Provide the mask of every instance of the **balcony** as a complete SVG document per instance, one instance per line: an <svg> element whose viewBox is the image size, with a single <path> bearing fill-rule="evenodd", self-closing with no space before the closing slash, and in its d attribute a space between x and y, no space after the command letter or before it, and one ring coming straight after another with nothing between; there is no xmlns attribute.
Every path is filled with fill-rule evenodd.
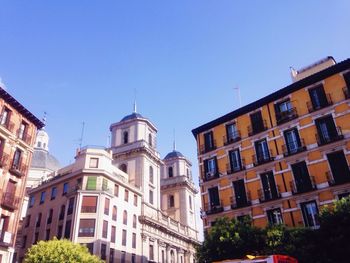
<svg viewBox="0 0 350 263"><path fill-rule="evenodd" d="M245 170L245 160L243 157L241 160L241 163L240 167L231 167L231 164L229 163L226 164L226 168L227 174L231 174Z"/></svg>
<svg viewBox="0 0 350 263"><path fill-rule="evenodd" d="M215 203L210 204L206 203L204 205L204 210L207 215L209 215L219 213L224 211L222 210L224 210L222 205L222 201L220 200L219 204L213 204Z"/></svg>
<svg viewBox="0 0 350 263"><path fill-rule="evenodd" d="M232 210L237 209L249 206L251 205L251 195L249 191L248 190L246 197L247 198L243 201L237 202L235 197L230 197L231 207Z"/></svg>
<svg viewBox="0 0 350 263"><path fill-rule="evenodd" d="M270 188L269 191L265 191L262 189L258 189L258 195L260 203L261 203L274 200L281 198L280 192L280 188L277 184L276 187L276 192L272 192Z"/></svg>
<svg viewBox="0 0 350 263"><path fill-rule="evenodd" d="M254 166L256 166L264 164L270 162L274 160L274 156L273 158L272 153L273 152L269 151L269 154L259 155L253 155L252 157Z"/></svg>
<svg viewBox="0 0 350 263"><path fill-rule="evenodd" d="M23 164L25 163L21 163L15 164L14 162L11 167L9 171L10 171L10 173L18 177L22 177L25 176L27 170L27 166L25 165Z"/></svg>
<svg viewBox="0 0 350 263"><path fill-rule="evenodd" d="M203 154L207 153L216 149L217 148L216 145L216 140L213 140L212 144L210 145L201 145L200 148L200 153Z"/></svg>
<svg viewBox="0 0 350 263"><path fill-rule="evenodd" d="M318 101L318 105L314 105L311 100L307 102L307 106L309 113L311 113L313 112L329 106L333 104L330 94L326 94L326 96L325 98L318 98L319 102ZM322 104L320 101L322 99L325 101Z"/></svg>
<svg viewBox="0 0 350 263"><path fill-rule="evenodd" d="M344 136L340 127L336 127L336 129L332 131L328 131L325 133L320 134L322 135L317 134L315 135L317 142L319 146L325 145L330 143L344 139Z"/></svg>
<svg viewBox="0 0 350 263"><path fill-rule="evenodd" d="M18 138L25 142L25 143L30 145L32 140L32 137L27 133L23 133L21 136L20 131L19 129L17 132L17 134Z"/></svg>
<svg viewBox="0 0 350 263"><path fill-rule="evenodd" d="M338 185L350 182L350 178L344 176L340 176L335 178L333 177L331 172L329 171L327 171L326 174L327 181L330 187L331 186Z"/></svg>
<svg viewBox="0 0 350 263"><path fill-rule="evenodd" d="M209 181L220 177L220 175L217 171L213 171L211 172L203 172L203 177L202 177L204 181Z"/></svg>
<svg viewBox="0 0 350 263"><path fill-rule="evenodd" d="M263 120L262 125L249 125L248 128L248 135L251 136L252 136L259 133L264 131L268 129L266 120Z"/></svg>
<svg viewBox="0 0 350 263"><path fill-rule="evenodd" d="M241 140L241 135L240 131L237 130L236 132L229 134L227 135L229 136L223 136L223 139L224 145L228 145Z"/></svg>
<svg viewBox="0 0 350 263"><path fill-rule="evenodd" d="M13 243L14 234L10 232L6 231L0 231L0 246L3 247L10 247L14 244Z"/></svg>
<svg viewBox="0 0 350 263"><path fill-rule="evenodd" d="M20 203L20 198L14 195L16 194L13 193L4 193L2 197L2 201L1 203L3 207L5 207L10 210L14 210L18 209L18 207Z"/></svg>
<svg viewBox="0 0 350 263"><path fill-rule="evenodd" d="M96 206L82 206L81 209L81 213L96 213Z"/></svg>
<svg viewBox="0 0 350 263"><path fill-rule="evenodd" d="M280 112L276 112L276 116L277 124L279 125L294 119L298 117L298 115L295 107L294 107L284 111Z"/></svg>
<svg viewBox="0 0 350 263"><path fill-rule="evenodd" d="M0 168L7 167L8 161L9 159L9 155L4 153L0 156Z"/></svg>
<svg viewBox="0 0 350 263"><path fill-rule="evenodd" d="M294 180L290 181L290 185L293 196L294 195L302 193L311 192L309 191L317 190L317 187L315 183L315 179L314 176L310 176L310 183L297 184Z"/></svg>
<svg viewBox="0 0 350 263"><path fill-rule="evenodd" d="M284 157L287 157L304 151L307 149L305 145L304 139L301 139L300 142L295 141L291 142L287 143L289 144L282 145L282 149Z"/></svg>
<svg viewBox="0 0 350 263"><path fill-rule="evenodd" d="M5 123L1 124L0 124L0 125L4 127L11 132L15 131L14 130L15 125L14 123L10 121L6 121ZM0 118L0 120L2 119L2 115ZM0 122L1 123L1 121Z"/></svg>

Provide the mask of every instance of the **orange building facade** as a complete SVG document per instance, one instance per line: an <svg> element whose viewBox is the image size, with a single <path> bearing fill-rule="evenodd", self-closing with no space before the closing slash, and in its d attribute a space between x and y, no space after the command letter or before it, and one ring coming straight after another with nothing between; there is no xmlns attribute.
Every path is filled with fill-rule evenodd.
<svg viewBox="0 0 350 263"><path fill-rule="evenodd" d="M282 223L291 227L297 226L318 227L318 213L322 207L350 193L350 173L349 169L350 155L350 103L349 99L350 83L350 59L336 64L332 57L328 58L299 71L292 72L294 83L254 102L207 123L193 130L197 142L200 171L200 185L204 225L205 230L215 223L216 218L225 216L239 219L245 216L251 216L254 225L264 227L268 224Z"/></svg>
<svg viewBox="0 0 350 263"><path fill-rule="evenodd" d="M0 262L12 262L17 231L20 218L20 212L25 192L25 187L27 172L31 162L34 141L37 129L43 127L43 123L38 119L9 94L5 90L0 87L0 108L1 112L0 119L0 188L0 200L1 204L0 209Z"/></svg>

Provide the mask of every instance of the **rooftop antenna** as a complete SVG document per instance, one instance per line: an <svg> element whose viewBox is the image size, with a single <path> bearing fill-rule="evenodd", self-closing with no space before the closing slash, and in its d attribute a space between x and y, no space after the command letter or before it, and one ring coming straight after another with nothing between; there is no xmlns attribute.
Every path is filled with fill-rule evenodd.
<svg viewBox="0 0 350 263"><path fill-rule="evenodd" d="M134 103L133 107L134 105L133 113L137 113L137 107L136 100L137 92L135 88L134 90Z"/></svg>
<svg viewBox="0 0 350 263"><path fill-rule="evenodd" d="M79 142L79 151L81 149L83 140L84 132L85 123L83 120L82 125L81 136L79 140L80 144Z"/></svg>
<svg viewBox="0 0 350 263"><path fill-rule="evenodd" d="M176 151L176 142L175 131L175 127L173 130L173 151Z"/></svg>
<svg viewBox="0 0 350 263"><path fill-rule="evenodd" d="M239 109L242 105L240 90L239 86L238 85L233 89L237 91L239 105Z"/></svg>
<svg viewBox="0 0 350 263"><path fill-rule="evenodd" d="M48 112L44 111L44 117L43 115L42 121L44 125L42 129L45 129L46 124L47 120L47 113Z"/></svg>

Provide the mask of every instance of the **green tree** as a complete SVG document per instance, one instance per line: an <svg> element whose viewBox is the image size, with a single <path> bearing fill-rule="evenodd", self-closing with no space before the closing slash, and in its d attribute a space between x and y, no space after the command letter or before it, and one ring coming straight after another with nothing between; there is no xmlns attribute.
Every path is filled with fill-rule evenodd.
<svg viewBox="0 0 350 263"><path fill-rule="evenodd" d="M215 224L205 235L205 240L202 245L197 247L197 258L199 262L209 262L231 258L241 258L248 254L254 255L259 254L263 251L265 243L265 234L263 229L252 226L250 218L242 221L238 221L235 219L230 219L223 217L216 220Z"/></svg>
<svg viewBox="0 0 350 263"><path fill-rule="evenodd" d="M41 241L37 244L32 246L28 251L23 262L28 263L43 263L41 262L50 263L59 263L63 262L68 263L100 263L104 262L97 257L93 255L91 255L86 247L79 244L73 243L68 240L59 240L55 238L53 240L47 241Z"/></svg>

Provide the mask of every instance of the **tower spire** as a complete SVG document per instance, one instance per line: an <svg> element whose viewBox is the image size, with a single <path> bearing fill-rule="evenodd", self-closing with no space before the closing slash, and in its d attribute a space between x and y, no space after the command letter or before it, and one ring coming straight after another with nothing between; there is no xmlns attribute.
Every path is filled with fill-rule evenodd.
<svg viewBox="0 0 350 263"><path fill-rule="evenodd" d="M137 109L136 98L136 89L134 89L134 100L133 109L133 113L137 113Z"/></svg>
<svg viewBox="0 0 350 263"><path fill-rule="evenodd" d="M175 133L175 129L173 129L173 151L176 151L176 142Z"/></svg>

